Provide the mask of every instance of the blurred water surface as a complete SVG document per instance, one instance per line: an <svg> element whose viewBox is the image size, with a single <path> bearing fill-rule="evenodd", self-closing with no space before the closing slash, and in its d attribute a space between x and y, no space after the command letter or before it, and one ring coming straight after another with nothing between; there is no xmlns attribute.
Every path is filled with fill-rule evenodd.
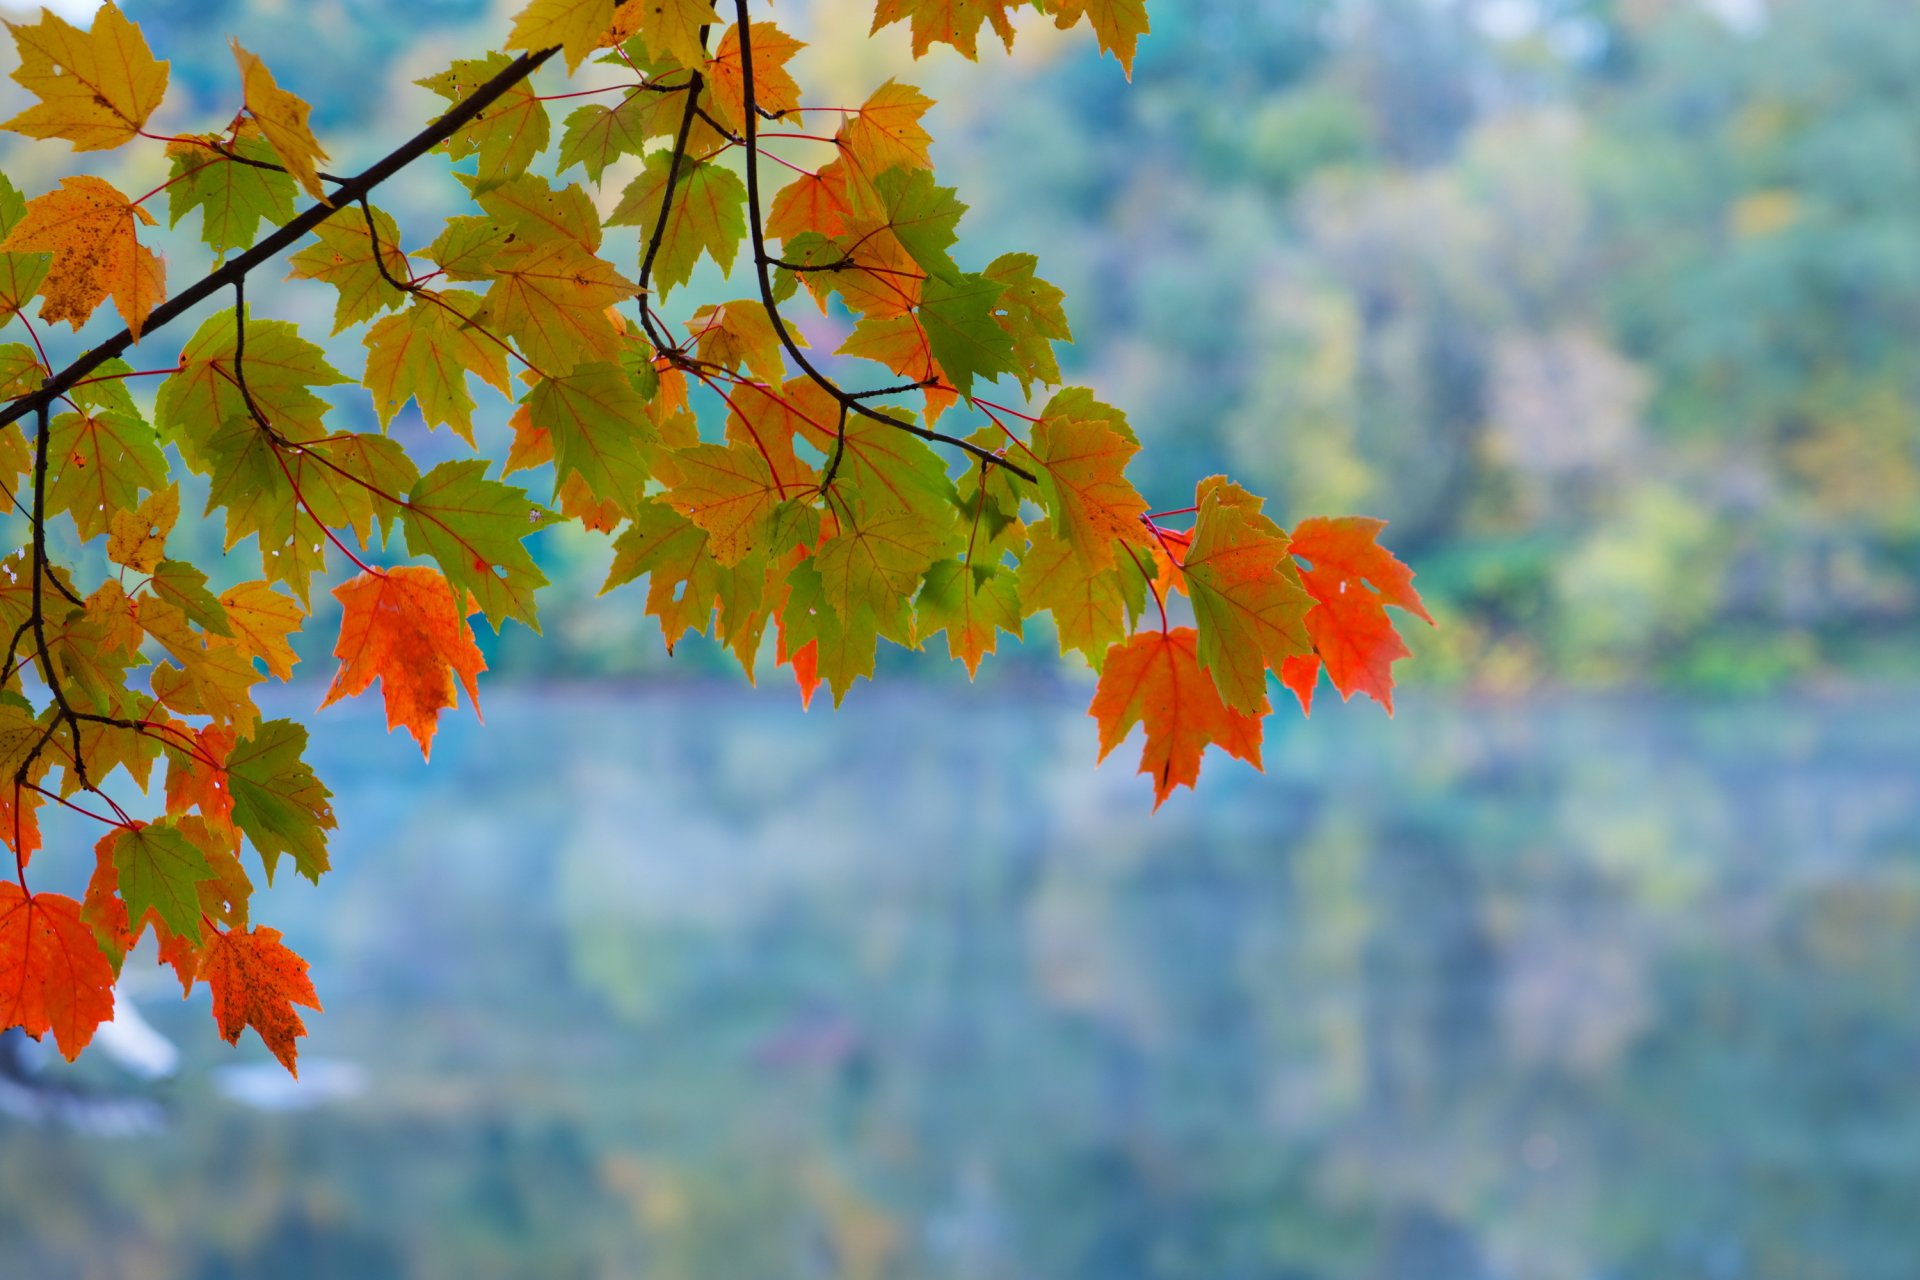
<svg viewBox="0 0 1920 1280"><path fill-rule="evenodd" d="M256 1041L232 1052L214 1040L201 997L182 1006L154 976L141 1003L186 1050L186 1071L163 1090L171 1132L117 1143L8 1123L0 1129L0 1232L8 1277L1036 1277L1332 1278L1909 1276L1920 1249L1920 1015L1912 983L1920 950L1920 736L1913 699L1685 705L1646 701L1409 704L1394 725L1369 708L1330 706L1270 744L1267 775L1210 759L1201 791L1148 816L1149 791L1121 757L1094 771L1092 726L1065 694L961 696L908 687L803 716L782 697L713 689L496 695L485 728L451 717L426 769L365 705L321 719L316 763L339 790L338 868L319 888L288 878L259 907L313 963L329 1013L310 1017L303 1091L284 1088ZM81 1065L95 1088L136 1091L91 1057Z"/></svg>

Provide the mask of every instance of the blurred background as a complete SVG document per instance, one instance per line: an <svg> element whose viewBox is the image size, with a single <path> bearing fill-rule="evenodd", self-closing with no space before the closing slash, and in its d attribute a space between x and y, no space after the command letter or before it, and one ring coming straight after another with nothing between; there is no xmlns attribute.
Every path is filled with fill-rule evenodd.
<svg viewBox="0 0 1920 1280"><path fill-rule="evenodd" d="M1127 412L1147 445L1136 478L1158 508L1220 469L1273 496L1281 520L1348 511L1383 516L1441 625L1417 635L1394 723L1369 702L1274 716L1265 776L1221 758L1156 816L1127 747L1096 771L1088 673L1039 627L970 685L941 654L882 653L881 683L807 714L769 663L755 692L710 644L664 650L633 589L598 598L606 540L574 529L539 535L544 633L487 634L486 727L448 715L428 768L367 699L318 718L313 756L339 798L334 870L319 888L288 878L257 906L313 964L322 999L294 1086L256 1043L220 1045L203 1006L136 964L127 992L181 1054L170 1079L142 1082L95 1053L74 1069L21 1056L0 1084L0 1271L32 1277L818 1277L1478 1280L1912 1276L1920 1249L1920 779L1920 13L1892 0L1161 0L1129 85L1086 35L1030 25L1015 57L910 59L901 27L866 39L870 2L782 0L776 19L813 43L795 67L811 101L854 104L891 74L929 91L939 173L969 200L962 261L1029 249L1066 295L1077 342L1062 365ZM477 0L126 0L174 74L162 130L210 127L234 109L233 32L303 96L342 170L379 155L438 101L410 82L497 42L515 5ZM0 165L30 195L84 164L139 192L164 179L158 151L83 157L8 136ZM378 201L424 244L461 189L433 164L383 187ZM332 667L324 612L275 711L306 717ZM255 310L328 331L331 290L253 291ZM176 288L204 263L191 220L164 238ZM394 426L427 459L459 448L404 418ZM702 275L674 311L748 291ZM341 420L374 429L365 394L347 389ZM217 560L217 528L174 535ZM191 320L150 341L168 364ZM341 368L359 368L353 332L332 340Z"/></svg>

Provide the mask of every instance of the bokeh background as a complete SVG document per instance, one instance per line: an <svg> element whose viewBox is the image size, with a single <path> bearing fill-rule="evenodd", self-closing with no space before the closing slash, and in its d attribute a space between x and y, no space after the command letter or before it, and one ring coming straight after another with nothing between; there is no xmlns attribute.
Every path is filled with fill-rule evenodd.
<svg viewBox="0 0 1920 1280"><path fill-rule="evenodd" d="M486 726L448 716L427 768L366 699L317 718L314 753L342 818L326 883L280 882L257 909L310 958L329 1013L312 1017L296 1087L256 1044L219 1045L203 1005L136 965L126 991L182 1053L172 1079L138 1082L98 1055L33 1077L77 1100L54 1110L1 1090L0 1274L34 1277L570 1277L1333 1280L1911 1277L1920 1254L1920 685L1920 9L1897 0L1160 0L1129 85L1086 35L1030 25L1015 56L910 58L900 27L866 39L870 3L782 0L775 18L813 43L795 67L811 101L852 104L891 74L932 93L938 172L970 201L962 257L1029 249L1066 293L1077 342L1062 365L1127 412L1146 445L1138 482L1162 508L1220 469L1273 496L1281 517L1379 514L1442 625L1416 635L1394 723L1369 702L1274 717L1265 775L1221 758L1156 816L1126 748L1096 771L1088 673L1039 628L970 684L942 654L882 653L881 682L803 715L785 673L764 664L756 691L715 647L688 641L669 659L632 589L601 597L606 539L573 529L539 535L545 632L487 636ZM515 5L474 0L126 0L174 72L164 130L224 121L237 98L226 34L238 34L305 98L341 169L368 161L436 109L412 81L497 42ZM379 201L423 242L462 192L433 164L383 187ZM305 716L321 697L332 621L322 614L277 711ZM68 151L7 140L0 167L31 195L76 166ZM329 289L250 290L257 312L330 328ZM139 191L164 177L157 147L79 161ZM203 259L187 224L164 238L177 286ZM459 447L404 417L394 425L429 459ZM746 291L708 273L675 308ZM373 430L371 406L349 387L341 420ZM174 535L218 560L217 529ZM192 320L151 340L166 364Z"/></svg>

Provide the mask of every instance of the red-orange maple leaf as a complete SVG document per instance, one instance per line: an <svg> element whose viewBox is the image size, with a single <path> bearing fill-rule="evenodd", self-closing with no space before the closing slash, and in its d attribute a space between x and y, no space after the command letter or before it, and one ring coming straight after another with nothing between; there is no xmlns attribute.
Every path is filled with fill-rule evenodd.
<svg viewBox="0 0 1920 1280"><path fill-rule="evenodd" d="M244 1028L251 1025L289 1073L297 1077L295 1039L306 1034L305 1024L293 1007L296 1003L317 1010L322 1009L310 979L307 962L281 943L280 932L265 926L249 929L236 928L213 936L200 963L200 977L211 987L213 1013L222 1037L235 1044Z"/></svg>
<svg viewBox="0 0 1920 1280"><path fill-rule="evenodd" d="M1123 741L1136 724L1145 724L1146 738L1139 771L1154 777L1156 810L1177 785L1194 786L1205 747L1213 745L1260 768L1261 719L1232 710L1222 700L1212 679L1198 667L1196 631L1182 626L1169 632L1146 631L1113 645L1107 653L1089 712L1100 725L1101 760Z"/></svg>
<svg viewBox="0 0 1920 1280"><path fill-rule="evenodd" d="M19 1026L36 1039L51 1029L61 1053L71 1061L86 1047L100 1024L113 1016L113 968L80 915L80 904L60 894L29 894L12 882L0 883L0 1027Z"/></svg>
<svg viewBox="0 0 1920 1280"><path fill-rule="evenodd" d="M479 714L476 675L487 667L464 617L447 580L437 571L423 566L400 566L381 572L364 573L334 589L334 595L346 606L335 654L344 661L321 707L367 690L376 677L382 681L389 730L405 724L428 758L440 710L456 706L455 675Z"/></svg>
<svg viewBox="0 0 1920 1280"><path fill-rule="evenodd" d="M1303 583L1317 602L1304 619L1318 657L1343 699L1363 691L1392 712L1392 663L1412 655L1385 612L1387 604L1407 610L1432 625L1433 621L1412 585L1413 572L1376 542L1385 521L1361 517L1317 518L1304 519L1294 530L1290 552L1309 563L1302 571ZM1291 659L1280 675L1308 708L1316 670L1313 659Z"/></svg>

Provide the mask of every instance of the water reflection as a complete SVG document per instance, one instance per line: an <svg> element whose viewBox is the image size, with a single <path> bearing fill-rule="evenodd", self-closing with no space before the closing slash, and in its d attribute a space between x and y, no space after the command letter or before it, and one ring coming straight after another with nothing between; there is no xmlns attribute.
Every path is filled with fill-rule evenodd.
<svg viewBox="0 0 1920 1280"><path fill-rule="evenodd" d="M328 884L282 883L266 913L311 957L328 1005L303 1053L356 1083L313 1109L261 1112L235 1100L202 1008L154 994L148 1014L188 1051L167 1136L112 1144L11 1124L0 1130L0 1227L9 1273L39 1277L840 1277L1249 1280L1909 1276L1920 1242L1911 1194L1920 1181L1920 795L1915 706L1892 701L1680 707L1625 702L1406 707L1397 725L1337 706L1270 746L1268 775L1210 761L1206 787L1148 819L1148 791L1122 761L1092 772L1092 726L1065 700L867 690L841 715L798 715L779 697L729 691L494 697L487 728L445 730L427 772L361 707L318 737L344 824Z"/></svg>

